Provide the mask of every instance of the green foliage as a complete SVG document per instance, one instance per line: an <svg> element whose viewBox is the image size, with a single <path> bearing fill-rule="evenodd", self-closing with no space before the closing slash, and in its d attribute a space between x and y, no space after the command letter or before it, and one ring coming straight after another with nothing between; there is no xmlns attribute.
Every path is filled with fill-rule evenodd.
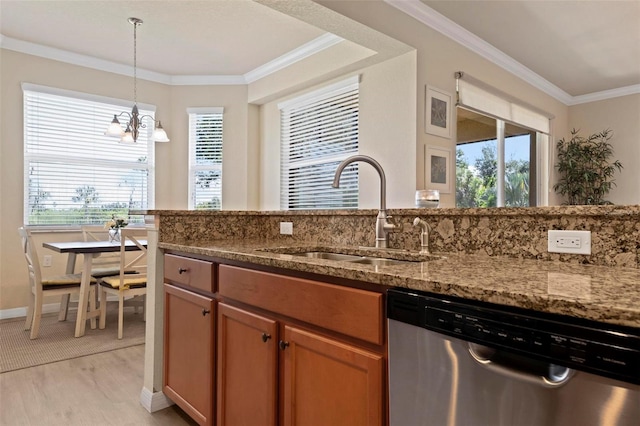
<svg viewBox="0 0 640 426"><path fill-rule="evenodd" d="M591 205L612 204L604 198L615 184L613 177L616 170L621 171L623 167L619 159L611 162L610 158L613 154L613 148L610 141L614 133L609 129L591 135L586 138L578 135L579 131L574 128L571 132L572 138L567 141L563 138L557 142L557 151L558 161L555 166L560 176L559 180L553 187L558 194L568 197L566 204L573 205Z"/></svg>
<svg viewBox="0 0 640 426"><path fill-rule="evenodd" d="M456 207L497 207L497 168L496 147L486 146L482 149L482 157L476 160L474 167L469 165L461 150L456 150ZM529 206L529 162L524 160L510 160L505 165L505 206L510 207Z"/></svg>
<svg viewBox="0 0 640 426"><path fill-rule="evenodd" d="M199 203L196 207L196 210L220 210L221 208L221 202L220 198L216 197L215 197L210 201L203 202Z"/></svg>

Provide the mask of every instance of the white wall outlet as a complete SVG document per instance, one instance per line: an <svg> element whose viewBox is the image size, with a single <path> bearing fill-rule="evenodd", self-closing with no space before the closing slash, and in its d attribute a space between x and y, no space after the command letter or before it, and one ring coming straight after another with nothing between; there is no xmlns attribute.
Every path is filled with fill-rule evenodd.
<svg viewBox="0 0 640 426"><path fill-rule="evenodd" d="M280 234L285 235L292 235L293 233L293 223L291 222L280 222Z"/></svg>
<svg viewBox="0 0 640 426"><path fill-rule="evenodd" d="M591 253L591 231L558 230L548 230L548 252L581 254L590 255Z"/></svg>
<svg viewBox="0 0 640 426"><path fill-rule="evenodd" d="M51 267L52 265L52 256L50 255L44 255L42 265L44 267Z"/></svg>

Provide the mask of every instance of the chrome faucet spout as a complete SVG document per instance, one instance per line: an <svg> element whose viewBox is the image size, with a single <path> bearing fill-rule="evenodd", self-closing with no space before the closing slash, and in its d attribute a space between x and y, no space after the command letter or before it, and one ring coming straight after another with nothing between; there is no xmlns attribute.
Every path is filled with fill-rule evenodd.
<svg viewBox="0 0 640 426"><path fill-rule="evenodd" d="M332 186L334 188L339 188L339 183L341 175L344 169L350 164L358 161L367 163L373 166L379 174L381 183L380 188L380 210L386 210L386 177L382 166L374 159L365 155L355 155L350 157L349 157L341 162L336 170Z"/></svg>
<svg viewBox="0 0 640 426"><path fill-rule="evenodd" d="M350 164L358 161L367 163L373 166L380 176L380 207L376 222L376 248L388 248L388 233L396 231L398 226L388 220L391 218L386 213L386 177L382 166L375 160L369 156L361 155L354 155L342 161L337 168L335 174L332 187L339 188L339 183L341 175L344 169Z"/></svg>

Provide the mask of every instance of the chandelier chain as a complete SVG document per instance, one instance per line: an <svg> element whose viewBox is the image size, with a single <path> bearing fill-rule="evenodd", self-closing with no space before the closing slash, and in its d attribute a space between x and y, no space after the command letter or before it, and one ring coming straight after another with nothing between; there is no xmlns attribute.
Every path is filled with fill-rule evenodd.
<svg viewBox="0 0 640 426"><path fill-rule="evenodd" d="M137 26L139 25L138 21L133 23L134 29L134 61L133 59L134 67L134 104L137 104Z"/></svg>

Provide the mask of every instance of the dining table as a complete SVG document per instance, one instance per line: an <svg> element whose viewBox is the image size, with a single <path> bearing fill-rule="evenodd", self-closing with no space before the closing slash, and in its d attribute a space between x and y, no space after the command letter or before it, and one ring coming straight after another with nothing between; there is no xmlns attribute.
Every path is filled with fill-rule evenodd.
<svg viewBox="0 0 640 426"><path fill-rule="evenodd" d="M91 281L92 259L99 256L104 253L117 252L121 251L121 243L118 241L108 241L82 241L60 242L44 242L43 247L50 249L59 253L67 253L66 275L75 273L77 255L82 254L84 259L81 274L81 283L78 304L78 310L75 329L75 337L82 337L85 333L86 325L86 321L95 318L99 318L101 310L107 305L102 300L95 310L88 311L89 294ZM125 251L135 251L140 249L134 242L127 240L125 244ZM61 307L68 305L68 294L65 301L64 299ZM146 240L139 240L140 244L146 247L147 243ZM92 321L92 328L95 328L95 321ZM66 312L65 317L60 319L66 319Z"/></svg>

